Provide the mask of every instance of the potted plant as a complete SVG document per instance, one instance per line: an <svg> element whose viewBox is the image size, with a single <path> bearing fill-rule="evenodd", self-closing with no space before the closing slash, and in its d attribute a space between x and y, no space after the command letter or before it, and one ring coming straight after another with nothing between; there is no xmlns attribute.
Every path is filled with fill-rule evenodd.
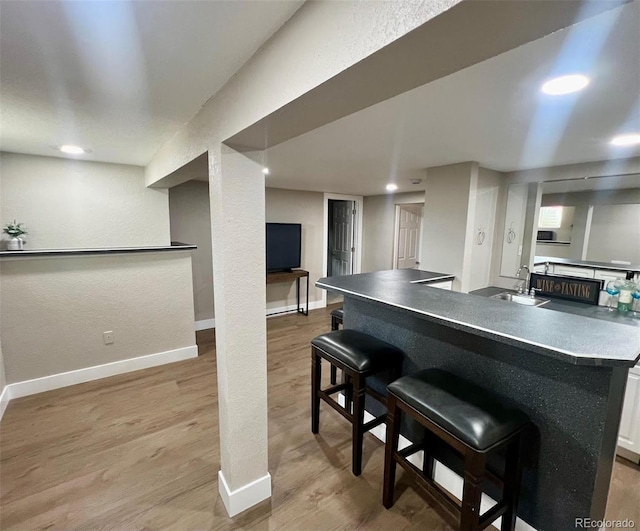
<svg viewBox="0 0 640 531"><path fill-rule="evenodd" d="M23 240L22 236L28 233L23 224L18 222L15 220L11 223L7 224L3 229L3 232L9 236L10 238L7 243L7 250L23 250L25 241Z"/></svg>

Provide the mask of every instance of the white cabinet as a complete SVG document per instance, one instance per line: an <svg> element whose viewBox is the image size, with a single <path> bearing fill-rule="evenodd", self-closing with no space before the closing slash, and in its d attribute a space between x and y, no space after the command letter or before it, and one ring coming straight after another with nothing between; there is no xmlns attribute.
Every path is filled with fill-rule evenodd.
<svg viewBox="0 0 640 531"><path fill-rule="evenodd" d="M629 371L627 385L624 400L618 438L618 446L636 455L640 454L640 366L637 366Z"/></svg>
<svg viewBox="0 0 640 531"><path fill-rule="evenodd" d="M452 282L450 279L449 281L435 282L433 282L426 284L427 286L437 288L448 290L452 290Z"/></svg>
<svg viewBox="0 0 640 531"><path fill-rule="evenodd" d="M553 273L559 275L563 275L576 277L583 278L594 278L594 270L592 269L577 267L568 266L557 264L553 264Z"/></svg>
<svg viewBox="0 0 640 531"><path fill-rule="evenodd" d="M624 279L626 278L626 271L606 270L595 270L594 277L596 279L600 279L605 281L605 287L607 282L611 280Z"/></svg>

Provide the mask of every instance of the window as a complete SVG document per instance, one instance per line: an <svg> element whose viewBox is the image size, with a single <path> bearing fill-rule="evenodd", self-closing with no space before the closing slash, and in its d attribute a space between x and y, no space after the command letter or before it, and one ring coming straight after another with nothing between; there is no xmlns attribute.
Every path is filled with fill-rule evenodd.
<svg viewBox="0 0 640 531"><path fill-rule="evenodd" d="M544 229L555 229L560 228L562 223L563 206L549 206L547 207L541 207L538 227Z"/></svg>

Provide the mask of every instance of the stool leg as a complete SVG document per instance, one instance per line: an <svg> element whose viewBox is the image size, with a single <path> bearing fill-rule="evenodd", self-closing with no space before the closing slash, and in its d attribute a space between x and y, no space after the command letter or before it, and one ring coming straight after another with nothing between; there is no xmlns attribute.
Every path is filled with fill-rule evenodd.
<svg viewBox="0 0 640 531"><path fill-rule="evenodd" d="M348 413L352 413L353 389L353 385L352 378L348 375L345 374L344 378L346 384L348 384L344 394L345 398L345 408ZM344 375L344 370L343 373Z"/></svg>
<svg viewBox="0 0 640 531"><path fill-rule="evenodd" d="M332 315L331 320L331 330L334 331L339 329L339 324L338 320L334 317Z"/></svg>
<svg viewBox="0 0 640 531"><path fill-rule="evenodd" d="M394 503L395 480L396 464L395 455L397 451L400 428L401 413L394 396L389 394L387 401L387 419L385 451L384 476L383 485L383 506L388 509L392 507Z"/></svg>
<svg viewBox="0 0 640 531"><path fill-rule="evenodd" d="M333 386L334 385L337 383L337 367L333 365L331 365L330 372L330 382Z"/></svg>
<svg viewBox="0 0 640 531"><path fill-rule="evenodd" d="M352 427L352 471L355 476L361 475L362 463L363 437L364 433L363 429L364 419L365 395L365 379L362 375L357 375L352 379L353 385L353 404Z"/></svg>
<svg viewBox="0 0 640 531"><path fill-rule="evenodd" d="M469 453L465 458L465 462L463 494L461 517L460 527L461 531L474 531L479 528L480 506L482 491L482 479L484 474L485 464L485 455L474 453Z"/></svg>
<svg viewBox="0 0 640 531"><path fill-rule="evenodd" d="M517 505L519 496L522 472L523 440L525 439L520 435L515 438L509 445L507 449L506 456L503 494L503 498L508 506L507 512L502 517L501 531L513 531L515 527Z"/></svg>
<svg viewBox="0 0 640 531"><path fill-rule="evenodd" d="M311 431L315 434L319 433L320 398L319 393L321 382L321 359L312 346L311 388L311 410L312 424Z"/></svg>

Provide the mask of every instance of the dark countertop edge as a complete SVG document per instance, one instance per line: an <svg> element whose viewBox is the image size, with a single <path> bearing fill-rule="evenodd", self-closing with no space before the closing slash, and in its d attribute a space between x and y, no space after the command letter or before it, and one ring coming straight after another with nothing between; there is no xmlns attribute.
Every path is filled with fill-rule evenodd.
<svg viewBox="0 0 640 531"><path fill-rule="evenodd" d="M441 276L437 276L432 278L424 279L420 279L409 281L409 283L414 284L426 284L436 282L446 281L455 279L455 275L447 274L442 274Z"/></svg>
<svg viewBox="0 0 640 531"><path fill-rule="evenodd" d="M553 357L574 365L579 365L605 367L634 367L640 360L640 350L636 354L635 361L605 358L594 358L589 355L572 352L531 341L518 337L450 318L383 300L326 284L317 281L316 286L325 289L342 293L362 300L375 302L379 304L411 313L420 316L426 317L430 320L453 328L474 333L479 336L498 341L510 345L519 346L528 350L548 356L553 352Z"/></svg>
<svg viewBox="0 0 640 531"><path fill-rule="evenodd" d="M0 251L0 258L10 258L12 259L59 256L78 256L95 255L118 254L129 254L140 253L163 252L188 251L197 250L197 245L174 242L169 246L131 247L72 249L52 249L9 251Z"/></svg>
<svg viewBox="0 0 640 531"><path fill-rule="evenodd" d="M565 265L584 268L597 269L603 269L619 271L623 272L632 271L635 273L640 273L640 266L636 265L613 264L604 262L600 262L583 260L573 260L564 258L537 256L534 259L534 266L543 265L548 262L549 264L558 265Z"/></svg>

